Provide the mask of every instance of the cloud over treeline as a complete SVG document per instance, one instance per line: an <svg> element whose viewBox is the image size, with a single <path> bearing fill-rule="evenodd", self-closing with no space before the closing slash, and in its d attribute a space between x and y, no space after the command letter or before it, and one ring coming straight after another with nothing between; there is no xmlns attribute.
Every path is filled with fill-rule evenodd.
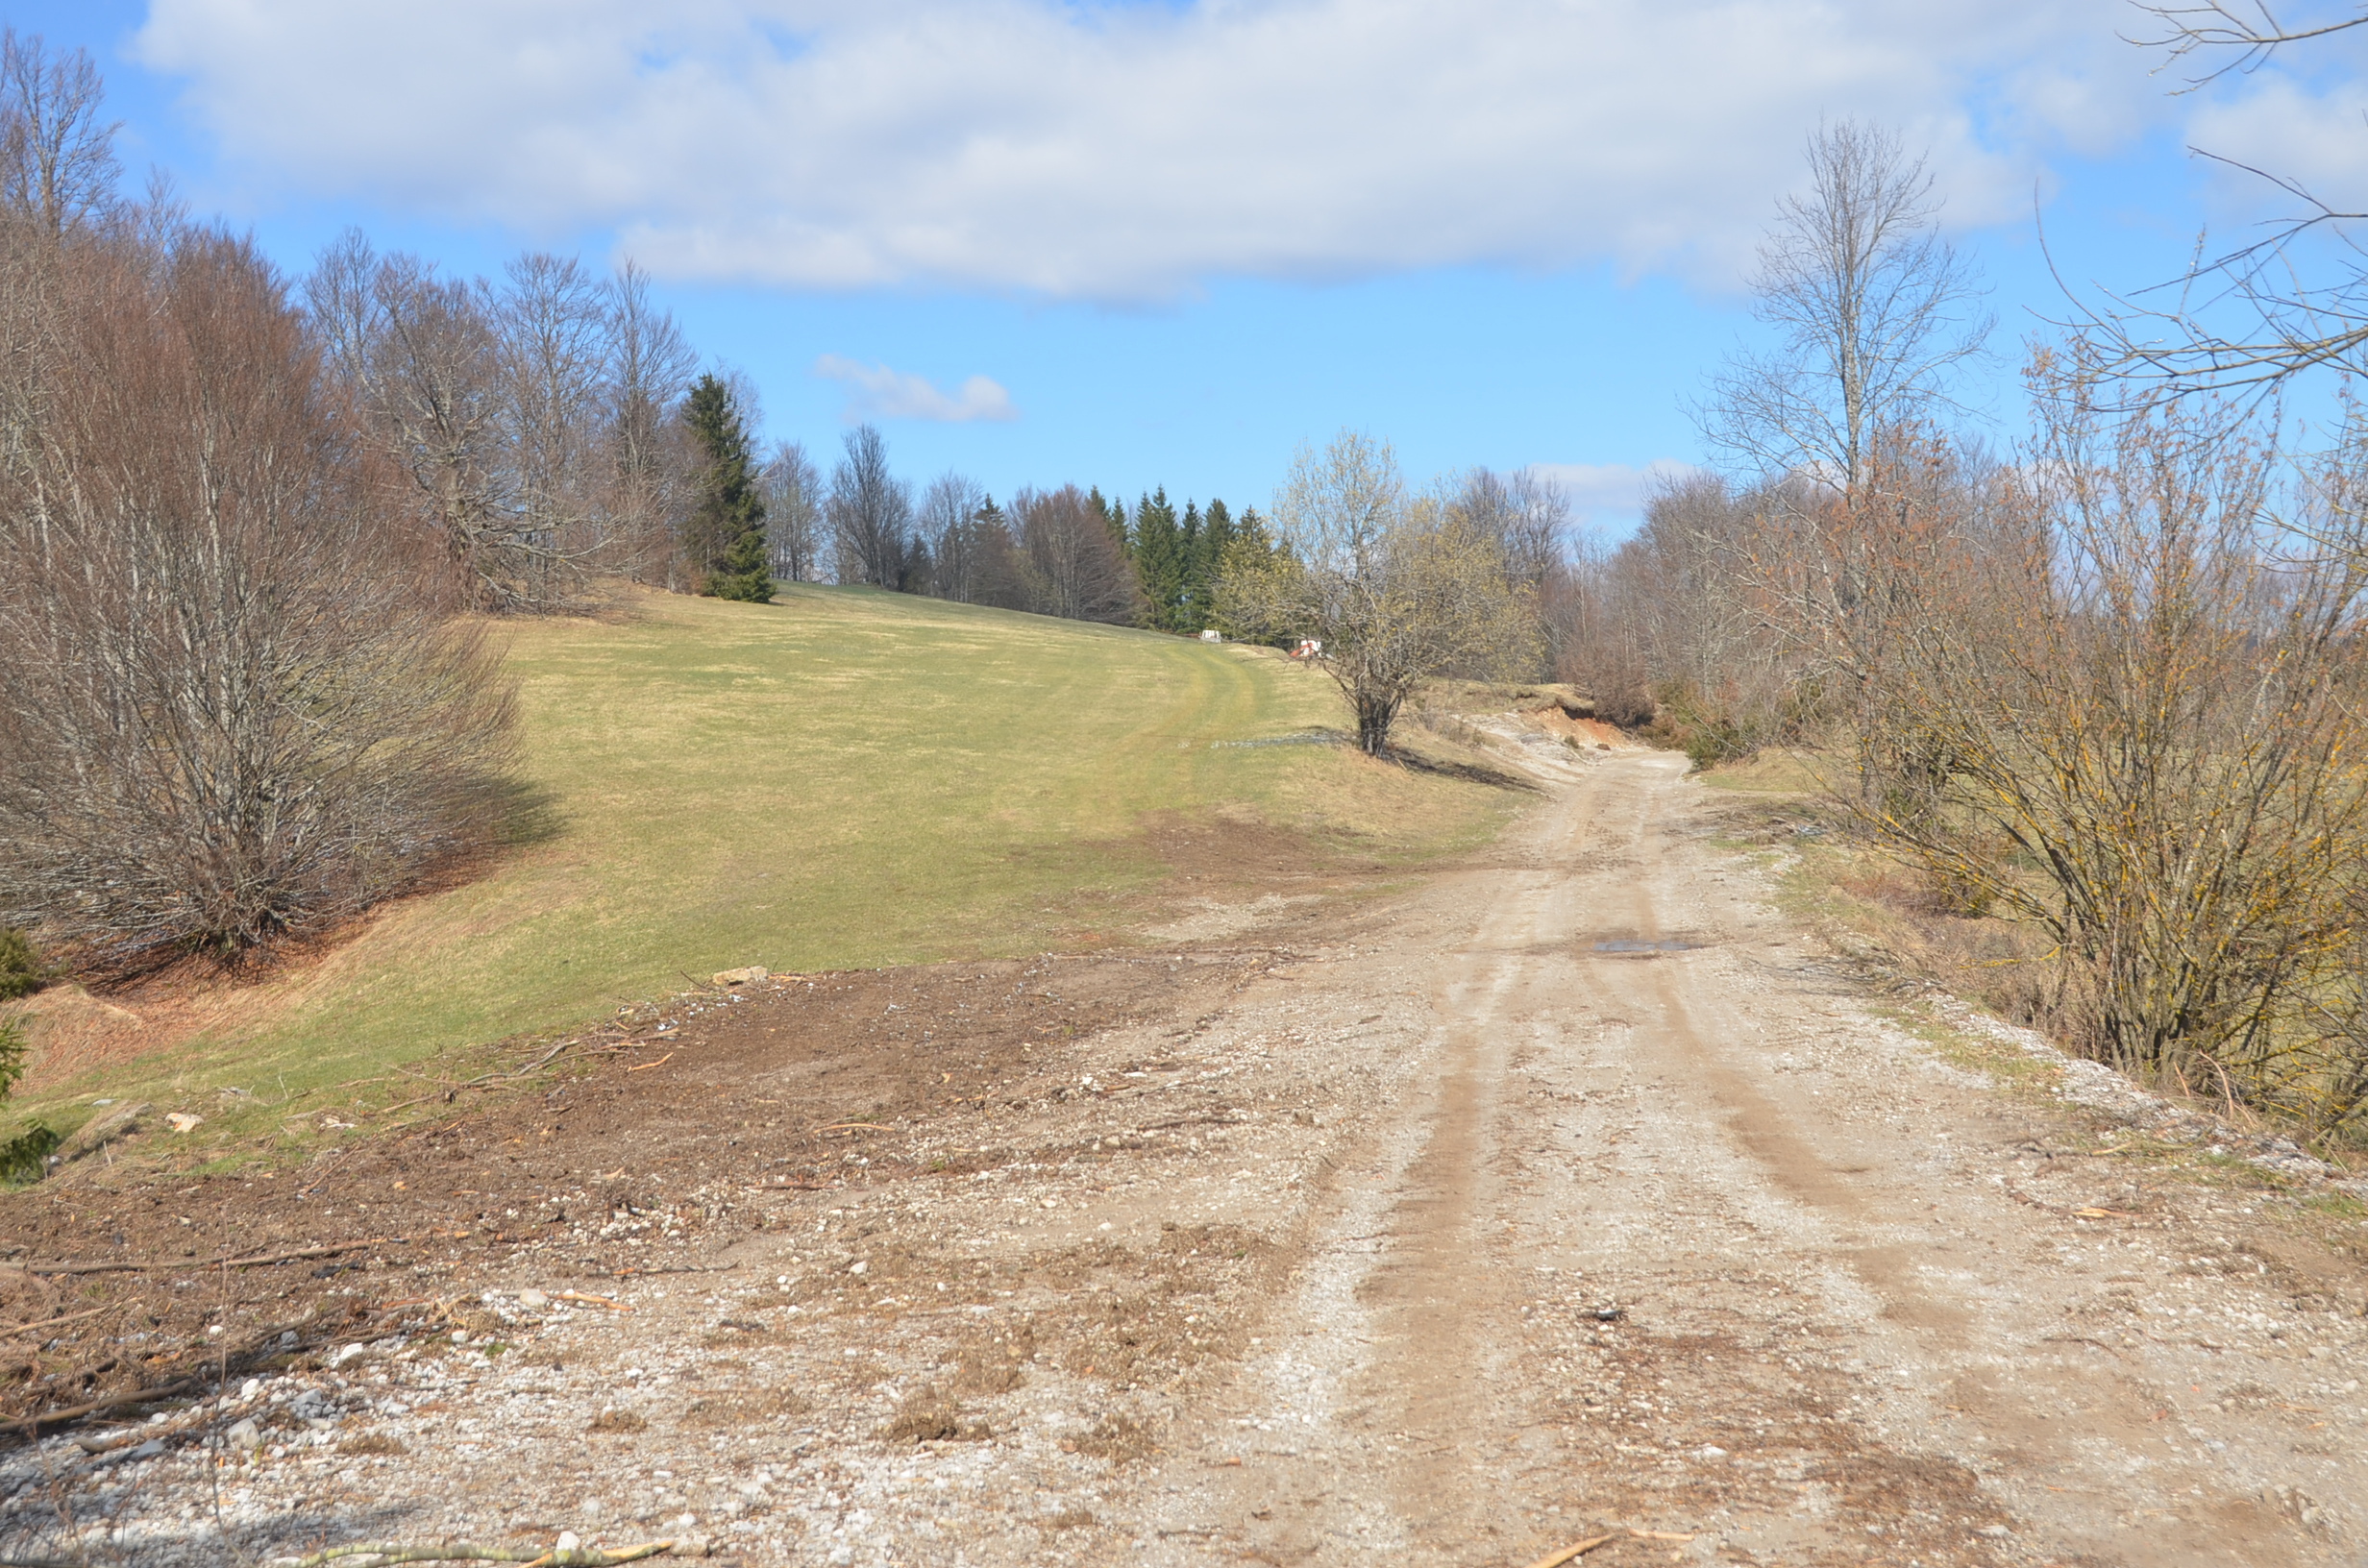
<svg viewBox="0 0 2368 1568"><path fill-rule="evenodd" d="M269 185L392 202L431 215L561 233L610 228L637 258L667 276L815 287L930 286L1116 301L1170 299L1220 275L1314 280L1469 262L1544 268L1597 261L1730 283L1819 117L1854 114L1889 122L1932 153L1955 222L1986 223L2027 211L2035 172L2054 149L2103 150L2169 110L2141 53L2115 38L2121 0L2001 0L1962 7L1897 0L1212 0L1185 6L1005 0L426 0L323 6L312 0L155 0L140 58L186 80L186 99L247 177Z"/></svg>

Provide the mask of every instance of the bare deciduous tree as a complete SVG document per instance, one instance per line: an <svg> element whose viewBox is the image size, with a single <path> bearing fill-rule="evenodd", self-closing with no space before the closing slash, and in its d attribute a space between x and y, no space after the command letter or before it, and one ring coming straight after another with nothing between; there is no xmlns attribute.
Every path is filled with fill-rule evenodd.
<svg viewBox="0 0 2368 1568"><path fill-rule="evenodd" d="M1751 283L1757 318L1777 332L1781 346L1765 355L1737 356L1715 378L1701 421L1712 442L1770 472L1806 472L1854 501L1882 429L1947 405L1953 374L1981 351L1991 322L1977 309L1982 289L1936 230L1932 178L1889 132L1847 120L1820 128L1808 144L1811 192L1779 203L1779 222L1763 244Z"/></svg>
<svg viewBox="0 0 2368 1568"><path fill-rule="evenodd" d="M675 541L675 523L688 509L688 479L695 463L677 415L697 369L697 358L671 314L657 307L650 297L648 274L629 260L608 284L606 400L607 478L610 487L605 511L610 557L615 569L640 580L657 580L673 588L689 587Z"/></svg>
<svg viewBox="0 0 2368 1568"><path fill-rule="evenodd" d="M609 312L606 289L575 259L530 252L512 260L488 304L494 337L509 505L535 582L531 597L537 603L560 603L578 595L577 577L606 566L602 511L609 487L602 459Z"/></svg>
<svg viewBox="0 0 2368 1568"><path fill-rule="evenodd" d="M506 468L500 347L480 289L461 282L436 278L431 266L406 256L380 257L358 231L349 231L324 254L307 284L308 302L364 424L407 478L420 527L437 540L474 603L490 610L531 605L539 580L534 541L520 524Z"/></svg>
<svg viewBox="0 0 2368 1568"><path fill-rule="evenodd" d="M71 249L37 300L39 320L8 324L44 383L0 481L0 668L43 675L0 686L0 920L29 920L87 963L129 968L197 950L230 960L350 915L488 840L512 725L507 689L481 638L448 617L381 509L392 492L337 411L337 391L268 265L240 240L185 230L160 250L125 234L30 241ZM18 255L9 272L44 271L40 257Z"/></svg>
<svg viewBox="0 0 2368 1568"><path fill-rule="evenodd" d="M1443 502L1452 521L1493 541L1504 565L1509 585L1531 595L1542 610L1547 601L1568 602L1571 567L1571 503L1560 487L1529 468L1503 475L1485 468L1472 468L1455 479ZM1558 618L1541 614L1540 666L1526 674L1553 678L1562 660L1565 626Z"/></svg>
<svg viewBox="0 0 2368 1568"><path fill-rule="evenodd" d="M1140 580L1105 513L1073 483L1048 493L1024 489L1013 498L1010 510L1022 561L1027 608L1038 613L1077 620L1132 625L1141 620L1146 607Z"/></svg>
<svg viewBox="0 0 2368 1568"><path fill-rule="evenodd" d="M774 577L784 582L813 582L821 580L822 554L822 490L819 473L802 444L790 440L777 443L762 471L765 505Z"/></svg>
<svg viewBox="0 0 2368 1568"><path fill-rule="evenodd" d="M1568 498L1554 484L1530 468L1504 474L1476 467L1456 478L1444 503L1456 521L1496 540L1511 583L1536 590L1542 586L1564 556L1571 517Z"/></svg>
<svg viewBox="0 0 2368 1568"><path fill-rule="evenodd" d="M630 266L604 282L571 258L530 253L509 263L500 286L442 278L415 257L377 255L358 232L350 232L324 252L306 286L308 306L367 433L409 478L414 524L437 539L475 604L494 612L563 608L581 602L604 575L649 576L685 587L676 530L688 505L689 454L676 414L694 361L673 320L649 301L646 277Z"/></svg>
<svg viewBox="0 0 2368 1568"><path fill-rule="evenodd" d="M909 485L895 477L889 466L885 443L876 427L866 424L847 433L843 458L835 465L825 511L833 538L836 578L840 583L865 584L898 590L907 590L913 562L912 502Z"/></svg>
<svg viewBox="0 0 2368 1568"><path fill-rule="evenodd" d="M1536 616L1532 590L1512 584L1497 539L1464 523L1434 496L1410 499L1390 447L1345 430L1321 452L1302 447L1273 505L1273 527L1289 553L1236 559L1220 577L1219 606L1227 623L1259 635L1321 639L1325 668L1350 705L1363 750L1381 753L1403 703L1422 679L1450 668L1505 674L1526 670L1536 658Z"/></svg>
<svg viewBox="0 0 2368 1568"><path fill-rule="evenodd" d="M987 581L984 572L988 551L979 535L983 517L988 516L991 501L983 486L968 477L950 471L932 482L923 497L917 525L930 554L930 580L928 590L933 596L959 602L979 602Z"/></svg>
<svg viewBox="0 0 2368 1568"><path fill-rule="evenodd" d="M28 216L54 238L108 210L114 203L119 170L111 145L120 122L101 122L104 88L95 67L85 49L52 57L39 36L22 37L12 28L0 28L0 198L12 211Z"/></svg>

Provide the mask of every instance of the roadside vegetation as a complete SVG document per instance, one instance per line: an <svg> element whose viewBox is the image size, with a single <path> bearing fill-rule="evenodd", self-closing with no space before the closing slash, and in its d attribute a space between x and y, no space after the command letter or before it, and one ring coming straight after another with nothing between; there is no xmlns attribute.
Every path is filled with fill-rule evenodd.
<svg viewBox="0 0 2368 1568"><path fill-rule="evenodd" d="M1961 429L1952 394L1987 332L1976 284L1937 236L1928 177L1890 136L1848 123L1822 129L1809 149L1813 194L1782 208L1755 285L1781 352L1732 363L1711 385L1702 423L1735 466L1664 488L1637 537L1574 568L1578 633L1566 644L1565 674L1704 767L1734 767L1773 750L1813 774L1855 844L1882 866L1851 872L1922 919L1924 951L1952 983L2141 1080L2348 1145L2368 1130L2368 782L2358 711L2368 666L2361 636L2368 600L2368 453L2356 427L2311 448L2289 445L2272 405L2226 396L2213 376L2139 375L2109 331L2031 349L2029 434L2002 452Z"/></svg>

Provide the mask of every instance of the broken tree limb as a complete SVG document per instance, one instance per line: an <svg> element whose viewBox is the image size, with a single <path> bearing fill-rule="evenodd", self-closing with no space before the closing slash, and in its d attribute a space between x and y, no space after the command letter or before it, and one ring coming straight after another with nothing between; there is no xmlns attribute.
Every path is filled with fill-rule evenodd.
<svg viewBox="0 0 2368 1568"><path fill-rule="evenodd" d="M1558 1568L1620 1537L1627 1532L1615 1531L1588 1538L1562 1549L1531 1564L1529 1568Z"/></svg>
<svg viewBox="0 0 2368 1568"><path fill-rule="evenodd" d="M154 1272L259 1266L321 1257L408 1239L401 1237L382 1237L342 1243L308 1247L273 1254L243 1257L226 1255L205 1260L96 1262L18 1264L26 1273L48 1276L82 1275L113 1272Z"/></svg>
<svg viewBox="0 0 2368 1568"><path fill-rule="evenodd" d="M59 1425L108 1409L129 1405L155 1403L186 1396L209 1386L208 1379L188 1378L141 1389L125 1390L69 1407L54 1409L6 1424L12 1427L37 1432L41 1428Z"/></svg>

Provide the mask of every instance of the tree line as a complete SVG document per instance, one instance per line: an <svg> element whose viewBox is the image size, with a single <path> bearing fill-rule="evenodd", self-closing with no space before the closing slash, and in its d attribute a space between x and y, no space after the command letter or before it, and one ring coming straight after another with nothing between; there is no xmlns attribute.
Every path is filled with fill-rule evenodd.
<svg viewBox="0 0 2368 1568"><path fill-rule="evenodd" d="M878 429L851 430L827 473L796 442L758 450L753 388L702 361L636 267L603 274L571 257L527 252L490 278L460 278L349 232L290 279L243 237L192 216L163 188L125 195L98 75L87 57L0 29L0 933L35 931L54 963L92 975L131 975L187 961L238 966L330 930L387 898L463 872L521 829L514 692L485 633L490 618L594 607L623 583L766 602L781 582L833 581L1191 635L1213 625L1275 640L1316 631L1221 586L1298 574L1291 536L1251 510L1145 494L1131 506L1078 485L1024 489L999 502L958 474L916 489L893 471ZM1473 496L1512 494L1492 477Z"/></svg>

